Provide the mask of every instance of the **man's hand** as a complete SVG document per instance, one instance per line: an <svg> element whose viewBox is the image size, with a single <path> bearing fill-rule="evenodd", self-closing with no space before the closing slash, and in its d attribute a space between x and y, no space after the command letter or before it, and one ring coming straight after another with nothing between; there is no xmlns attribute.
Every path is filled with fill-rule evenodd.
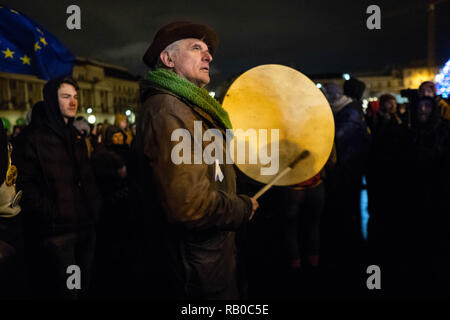
<svg viewBox="0 0 450 320"><path fill-rule="evenodd" d="M252 212L249 218L249 221L251 221L254 215L255 211L259 208L259 203L258 205L257 199L256 201L253 197L251 198L250 199L252 203Z"/></svg>

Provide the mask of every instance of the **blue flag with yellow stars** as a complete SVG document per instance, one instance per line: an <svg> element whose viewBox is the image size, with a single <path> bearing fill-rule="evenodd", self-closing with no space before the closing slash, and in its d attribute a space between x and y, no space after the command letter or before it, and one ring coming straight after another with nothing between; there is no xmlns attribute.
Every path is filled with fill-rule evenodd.
<svg viewBox="0 0 450 320"><path fill-rule="evenodd" d="M64 75L70 75L75 61L75 57L69 50L64 47L60 41L51 34L45 30L38 24L19 12L4 6L0 5L0 70L6 72L37 75L36 76L45 80Z"/></svg>

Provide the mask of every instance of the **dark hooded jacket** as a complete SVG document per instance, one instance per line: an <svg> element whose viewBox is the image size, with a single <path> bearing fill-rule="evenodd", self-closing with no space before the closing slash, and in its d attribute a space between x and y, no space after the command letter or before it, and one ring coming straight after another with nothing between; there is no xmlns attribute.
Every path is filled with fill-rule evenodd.
<svg viewBox="0 0 450 320"><path fill-rule="evenodd" d="M44 103L34 107L32 121L28 128L19 136L16 144L15 161L19 171L18 188L23 190L22 206L24 214L25 223L31 230L40 234L50 235L78 230L83 227L94 224L100 206L101 200L87 154L86 144L73 126L73 119L69 119L67 124L65 123L59 107L57 91L64 78L58 78L49 81L44 88Z"/></svg>
<svg viewBox="0 0 450 320"><path fill-rule="evenodd" d="M366 172L367 166L367 161L370 143L370 136L367 130L367 126L361 114L358 103L353 101L347 105L341 110L334 114L335 124L335 139L337 154L337 161L339 170L343 181L348 181L357 185L360 184L361 178Z"/></svg>

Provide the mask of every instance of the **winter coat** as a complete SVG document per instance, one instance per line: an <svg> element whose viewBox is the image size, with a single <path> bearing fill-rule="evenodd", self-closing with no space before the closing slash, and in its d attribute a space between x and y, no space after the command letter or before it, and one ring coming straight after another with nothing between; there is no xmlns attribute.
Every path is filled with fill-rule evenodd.
<svg viewBox="0 0 450 320"><path fill-rule="evenodd" d="M17 183L18 189L23 190L23 197L21 202L26 226L30 227L30 231L43 235L51 235L74 231L86 226L94 224L101 204L101 200L89 160L85 142L72 125L73 119L71 119L65 124L58 105L57 90L59 85L56 80L48 82L44 89L44 97L45 103L40 106L41 110L36 110L40 115L32 123L18 138L15 148L14 159L20 173Z"/></svg>
<svg viewBox="0 0 450 320"><path fill-rule="evenodd" d="M353 183L360 183L362 175L366 173L368 156L370 145L370 137L365 123L361 115L358 103L356 102L352 102L347 105L341 110L334 115L335 119L335 139L337 155L337 162L340 173L340 176L344 177Z"/></svg>
<svg viewBox="0 0 450 320"><path fill-rule="evenodd" d="M221 163L220 168L224 176L223 181L215 180L215 164L174 164L171 159L172 148L180 142L171 140L172 131L180 128L187 129L191 135L191 152L194 147L194 121L202 121L202 131L212 128L223 130L209 115L199 108L170 92L152 87L144 82L141 88L141 100L143 104L138 117L137 147L140 170L146 205L145 214L152 215L154 224L152 230L159 229L162 240L160 244L168 260L167 269L171 288L168 294L172 297L227 299L238 298L236 282L236 256L235 233L248 219L252 208L250 199L246 196L236 194L236 177L233 165ZM211 141L202 142L203 150ZM225 160L225 136L222 150Z"/></svg>

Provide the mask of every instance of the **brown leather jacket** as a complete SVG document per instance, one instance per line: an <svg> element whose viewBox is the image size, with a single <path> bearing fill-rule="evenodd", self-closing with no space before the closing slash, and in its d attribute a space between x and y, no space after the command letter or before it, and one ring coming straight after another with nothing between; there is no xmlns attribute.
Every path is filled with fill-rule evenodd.
<svg viewBox="0 0 450 320"><path fill-rule="evenodd" d="M215 181L215 164L193 164L194 136L194 121L202 121L202 133L211 128L219 128L225 136L225 133L211 117L199 108L170 92L154 88L143 82L141 86L141 100L143 104L138 114L137 137L138 152L141 156L141 178L147 186L144 190L152 190L153 200L152 214L162 218L154 226L161 232L163 252L168 258L170 273L169 277L174 291L168 294L177 297L238 299L236 281L236 256L235 233L248 219L251 212L251 200L246 196L236 194L236 177L233 165L227 164L219 165L225 178L221 181ZM171 141L172 132L180 128L187 129L191 135L191 164L174 164L171 158L172 150L180 141ZM202 145L203 150L212 142L203 140ZM223 151L225 156L226 145L224 136Z"/></svg>

